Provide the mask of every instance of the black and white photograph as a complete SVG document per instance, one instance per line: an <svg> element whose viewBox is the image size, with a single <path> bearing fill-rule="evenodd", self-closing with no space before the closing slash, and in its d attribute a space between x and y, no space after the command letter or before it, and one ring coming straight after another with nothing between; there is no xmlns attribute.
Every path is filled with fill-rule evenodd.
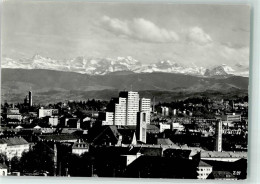
<svg viewBox="0 0 260 184"><path fill-rule="evenodd" d="M1 112L0 135L0 176L85 177L118 178L148 178L216 180L240 180L247 179L248 158L248 132L250 33L250 17L251 9L249 5L205 4L188 4L157 2L102 2L46 0L6 0L2 3L1 48Z"/></svg>

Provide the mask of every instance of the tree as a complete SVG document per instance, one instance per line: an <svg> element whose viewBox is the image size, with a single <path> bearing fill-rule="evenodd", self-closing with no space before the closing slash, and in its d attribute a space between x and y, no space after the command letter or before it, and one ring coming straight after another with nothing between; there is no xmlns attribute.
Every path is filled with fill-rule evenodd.
<svg viewBox="0 0 260 184"><path fill-rule="evenodd" d="M6 163L7 163L8 159L7 161L7 157L4 153L0 153L0 162L1 164Z"/></svg>
<svg viewBox="0 0 260 184"><path fill-rule="evenodd" d="M45 143L41 142L39 142L32 149L27 152L25 152L22 154L21 161L21 168L22 168L24 172L31 172L31 173L35 172L39 172L39 173L47 171L52 174L53 174L54 170L53 153L53 149Z"/></svg>
<svg viewBox="0 0 260 184"><path fill-rule="evenodd" d="M12 171L20 171L21 169L20 163L20 159L16 156L14 156L11 160L11 167Z"/></svg>

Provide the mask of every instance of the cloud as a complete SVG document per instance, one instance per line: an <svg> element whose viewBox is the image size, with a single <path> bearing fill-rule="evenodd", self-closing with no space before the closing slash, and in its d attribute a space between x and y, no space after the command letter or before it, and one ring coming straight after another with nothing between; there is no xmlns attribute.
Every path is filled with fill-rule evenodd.
<svg viewBox="0 0 260 184"><path fill-rule="evenodd" d="M205 45L211 43L212 41L211 37L209 36L211 35L206 34L202 28L198 27L193 27L189 29L187 36L188 41L201 45Z"/></svg>
<svg viewBox="0 0 260 184"><path fill-rule="evenodd" d="M102 22L106 29L113 33L117 35L124 36L138 40L149 42L162 43L168 43L175 42L179 40L179 37L177 33L172 30L169 30L162 28L159 27L152 22L148 20L141 18L136 18L131 21L123 21L115 18L111 18L107 16L103 16L102 21Z"/></svg>

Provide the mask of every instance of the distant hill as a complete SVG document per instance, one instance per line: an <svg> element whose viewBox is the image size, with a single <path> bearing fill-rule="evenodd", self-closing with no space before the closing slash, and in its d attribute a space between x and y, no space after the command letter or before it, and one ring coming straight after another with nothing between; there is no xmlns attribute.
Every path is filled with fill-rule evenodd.
<svg viewBox="0 0 260 184"><path fill-rule="evenodd" d="M17 100L22 101L24 97L29 90L33 90L34 97L40 101L49 99L56 100L63 98L66 99L96 98L101 99L109 99L113 96L117 96L119 90L130 90L131 88L135 91L146 91L146 93L150 91L157 92L155 91L163 92L162 97L164 94L183 93L196 93L208 91L224 92L237 91L247 91L249 82L247 77L234 76L218 79L216 78L200 77L181 74L167 73L135 73L127 71L110 73L106 75L90 75L71 72L67 72L39 69L2 69L1 76L2 74L2 100L15 101Z"/></svg>

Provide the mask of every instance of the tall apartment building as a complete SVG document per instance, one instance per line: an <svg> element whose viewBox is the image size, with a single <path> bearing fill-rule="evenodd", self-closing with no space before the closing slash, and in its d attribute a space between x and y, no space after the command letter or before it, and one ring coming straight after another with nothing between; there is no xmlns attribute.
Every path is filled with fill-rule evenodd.
<svg viewBox="0 0 260 184"><path fill-rule="evenodd" d="M144 112L146 116L145 119L147 124L151 123L150 122L151 100L149 99L143 98L139 99L139 95L138 92L126 91L124 91L119 93L119 97L117 98L112 98L107 108L107 112L103 113L100 113L100 117L102 121L102 125L137 125L137 117L138 119L137 113L140 112Z"/></svg>
<svg viewBox="0 0 260 184"><path fill-rule="evenodd" d="M150 124L150 118L151 104L151 100L147 98L141 98L140 100L140 104L139 108L140 107L139 111L141 112L145 112L146 116L146 123Z"/></svg>
<svg viewBox="0 0 260 184"><path fill-rule="evenodd" d="M127 114L126 107L127 102L126 98L122 98L120 97L115 101L116 103L115 102L114 118L114 125L127 125L127 121L126 112Z"/></svg>
<svg viewBox="0 0 260 184"><path fill-rule="evenodd" d="M139 96L138 92L127 91L123 91L119 93L119 97L126 98L126 125L136 125L137 123L137 112L139 112Z"/></svg>
<svg viewBox="0 0 260 184"><path fill-rule="evenodd" d="M161 106L161 112L162 116L169 116L169 108L167 107Z"/></svg>

